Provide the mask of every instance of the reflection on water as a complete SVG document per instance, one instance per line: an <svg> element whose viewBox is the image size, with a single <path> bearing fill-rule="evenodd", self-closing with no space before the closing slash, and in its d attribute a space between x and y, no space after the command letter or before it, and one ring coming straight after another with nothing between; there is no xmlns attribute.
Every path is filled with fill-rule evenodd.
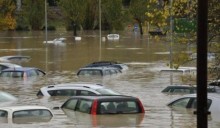
<svg viewBox="0 0 220 128"><path fill-rule="evenodd" d="M156 53L169 51L169 44L164 41L159 42L149 38L145 35L141 38L130 33L122 33L119 41L111 42L110 41L102 42L101 53L101 60L112 60L128 64L129 68L128 70L119 75L115 76L100 78L79 78L75 75L78 69L92 62L99 60L99 37L93 35L99 35L98 32L85 32L86 35L83 35L81 41L74 41L71 36L73 32L62 32L62 37L66 37L65 45L47 45L47 63L46 60L46 45L43 44L44 38L44 32L8 32L6 33L0 33L0 56L19 55L30 56L31 60L27 62L20 62L19 65L26 66L37 67L44 70L47 74L45 78L27 81L15 81L17 80L8 81L0 80L0 89L8 92L18 97L19 102L12 103L16 105L43 105L51 108L59 106L68 98L66 97L62 97L38 98L36 95L39 89L44 86L50 84L74 82L87 82L100 83L107 87L127 95L138 96L143 103L146 112L143 118L132 118L132 116L127 116L123 117L117 116L115 119L114 115L103 117L99 117L93 118L88 115L77 113L79 118L72 118L67 116L60 110L53 110L55 116L50 122L37 125L35 123L26 125L13 125L12 127L32 128L39 127L46 127L51 128L60 127L64 128L73 127L87 128L91 126L102 127L115 125L125 127L146 127L181 128L196 127L196 117L191 113L184 111L177 112L172 110L166 106L166 103L176 96L174 95L168 95L161 93L161 90L170 84L170 74L160 74L156 69L167 64L169 62L169 54L154 54ZM180 75L174 74L172 80L173 84L182 84ZM50 32L48 35L48 40L60 37L60 32ZM220 128L220 123L209 120L209 125L213 128ZM174 43L174 50L178 50L179 44L176 47ZM109 122L105 120L110 120Z"/></svg>

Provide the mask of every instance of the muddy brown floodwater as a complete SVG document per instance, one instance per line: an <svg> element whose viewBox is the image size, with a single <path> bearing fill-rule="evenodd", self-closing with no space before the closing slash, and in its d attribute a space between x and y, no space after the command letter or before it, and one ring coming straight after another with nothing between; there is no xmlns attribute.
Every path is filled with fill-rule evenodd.
<svg viewBox="0 0 220 128"><path fill-rule="evenodd" d="M106 41L99 44L99 32L85 31L79 35L81 35L82 39L81 41L74 41L72 32L48 32L48 40L52 40L59 37L64 37L67 39L64 44L44 44L45 36L44 32L0 32L0 56L15 55L21 55L30 56L31 60L27 62L19 62L17 63L23 66L37 67L48 73L44 78L23 80L7 80L1 79L0 84L0 89L8 92L18 97L18 101L8 105L43 105L51 108L59 106L68 98L66 97L49 97L38 98L36 95L37 91L42 87L49 84L76 82L88 82L99 83L123 94L139 97L143 104L146 111L144 115L121 115L117 116L113 115L106 116L93 116L86 114L74 112L71 112L67 114L60 110L52 110L55 116L48 122L25 124L4 123L0 125L0 127L4 128L8 127L12 128L16 127L27 128L79 128L102 127L115 127L134 128L138 127L149 128L196 128L196 115L193 115L193 112L184 110L180 111L175 111L166 106L167 102L179 95L170 95L162 94L161 90L171 83L171 78L170 74L161 74L158 69L160 67L164 67L169 61L169 40L164 37L163 42L148 38L145 34L141 39L141 37L131 32L120 33L120 41ZM119 75L101 78L79 78L75 75L79 68L84 66L92 62L100 60L111 60L125 63L129 66L128 70ZM210 116L208 123L211 128L220 128L220 121L215 121ZM172 84L182 84L181 78L181 74L174 74L172 76ZM173 44L173 51L178 50L181 46L178 44ZM102 32L103 36L105 36L107 32ZM9 104L1 104L1 106L6 106Z"/></svg>

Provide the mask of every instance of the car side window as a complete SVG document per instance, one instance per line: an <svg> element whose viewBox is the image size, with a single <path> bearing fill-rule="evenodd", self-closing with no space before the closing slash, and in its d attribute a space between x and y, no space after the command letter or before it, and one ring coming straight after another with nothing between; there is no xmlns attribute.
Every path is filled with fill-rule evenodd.
<svg viewBox="0 0 220 128"><path fill-rule="evenodd" d="M80 100L79 104L77 104L76 111L78 111L86 113L90 113L91 110L89 109L91 109L92 101L88 100Z"/></svg>
<svg viewBox="0 0 220 128"><path fill-rule="evenodd" d="M110 71L111 74L117 74L116 70L112 69Z"/></svg>
<svg viewBox="0 0 220 128"><path fill-rule="evenodd" d="M111 75L111 74L110 70L105 70L105 75Z"/></svg>
<svg viewBox="0 0 220 128"><path fill-rule="evenodd" d="M29 73L27 75L31 77L36 76L38 76L37 72L35 70L31 70L27 72Z"/></svg>
<svg viewBox="0 0 220 128"><path fill-rule="evenodd" d="M197 99L195 98L192 103L191 108L197 109ZM207 104L208 110L211 105L212 101L211 99L210 99L207 100Z"/></svg>
<svg viewBox="0 0 220 128"><path fill-rule="evenodd" d="M182 98L184 99L180 99L174 102L173 102L171 106L176 107L182 107L186 108L188 104L188 103L190 100L190 98Z"/></svg>
<svg viewBox="0 0 220 128"><path fill-rule="evenodd" d="M84 90L78 90L78 95L86 95L84 96L88 95L90 96L93 95L98 95L90 91Z"/></svg>
<svg viewBox="0 0 220 128"><path fill-rule="evenodd" d="M65 89L63 90L52 90L56 92L50 93L51 94L54 96L72 96L76 95L76 90ZM48 90L48 92L49 92L49 91Z"/></svg>
<svg viewBox="0 0 220 128"><path fill-rule="evenodd" d="M74 110L75 110L76 106L78 100L76 99L71 99L65 103L62 107L63 108Z"/></svg>
<svg viewBox="0 0 220 128"><path fill-rule="evenodd" d="M188 89L174 89L173 92L176 93L190 93L190 90Z"/></svg>
<svg viewBox="0 0 220 128"><path fill-rule="evenodd" d="M23 77L23 73L21 72L12 72L12 77L15 78L22 78Z"/></svg>

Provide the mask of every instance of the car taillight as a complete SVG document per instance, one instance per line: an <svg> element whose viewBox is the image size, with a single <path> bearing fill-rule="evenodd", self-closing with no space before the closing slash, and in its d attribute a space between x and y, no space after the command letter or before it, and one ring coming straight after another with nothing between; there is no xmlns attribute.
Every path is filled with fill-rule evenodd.
<svg viewBox="0 0 220 128"><path fill-rule="evenodd" d="M140 100L138 98L138 103L141 109L141 113L145 113L144 107L143 106Z"/></svg>
<svg viewBox="0 0 220 128"><path fill-rule="evenodd" d="M97 107L98 103L97 100L94 100L92 107L91 112L92 115L96 115L97 113Z"/></svg>

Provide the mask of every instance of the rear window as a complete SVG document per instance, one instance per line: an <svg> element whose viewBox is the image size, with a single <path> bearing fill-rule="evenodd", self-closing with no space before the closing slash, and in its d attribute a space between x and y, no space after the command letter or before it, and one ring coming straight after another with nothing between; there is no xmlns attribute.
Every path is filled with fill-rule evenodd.
<svg viewBox="0 0 220 128"><path fill-rule="evenodd" d="M7 120L8 117L8 115L7 111L1 110L0 111L0 123L7 123L8 122L8 118Z"/></svg>
<svg viewBox="0 0 220 128"><path fill-rule="evenodd" d="M139 113L141 112L141 108L138 107L140 107L136 101L121 101L119 102L101 102L100 105L99 113L102 114L116 114L120 113L124 114L122 113L126 114L135 113Z"/></svg>
<svg viewBox="0 0 220 128"><path fill-rule="evenodd" d="M80 72L76 75L92 76L102 76L102 74L101 70L83 70L79 71Z"/></svg>
<svg viewBox="0 0 220 128"><path fill-rule="evenodd" d="M51 112L49 110L45 109L34 109L32 110L25 110L17 111L13 112L13 116L12 114L13 118L13 123L21 123L36 122L48 122L53 116Z"/></svg>
<svg viewBox="0 0 220 128"><path fill-rule="evenodd" d="M45 109L35 109L31 110L27 110L15 111L13 114L13 118L18 118L27 117L31 117L35 116L36 117L52 117L52 114L49 110Z"/></svg>

